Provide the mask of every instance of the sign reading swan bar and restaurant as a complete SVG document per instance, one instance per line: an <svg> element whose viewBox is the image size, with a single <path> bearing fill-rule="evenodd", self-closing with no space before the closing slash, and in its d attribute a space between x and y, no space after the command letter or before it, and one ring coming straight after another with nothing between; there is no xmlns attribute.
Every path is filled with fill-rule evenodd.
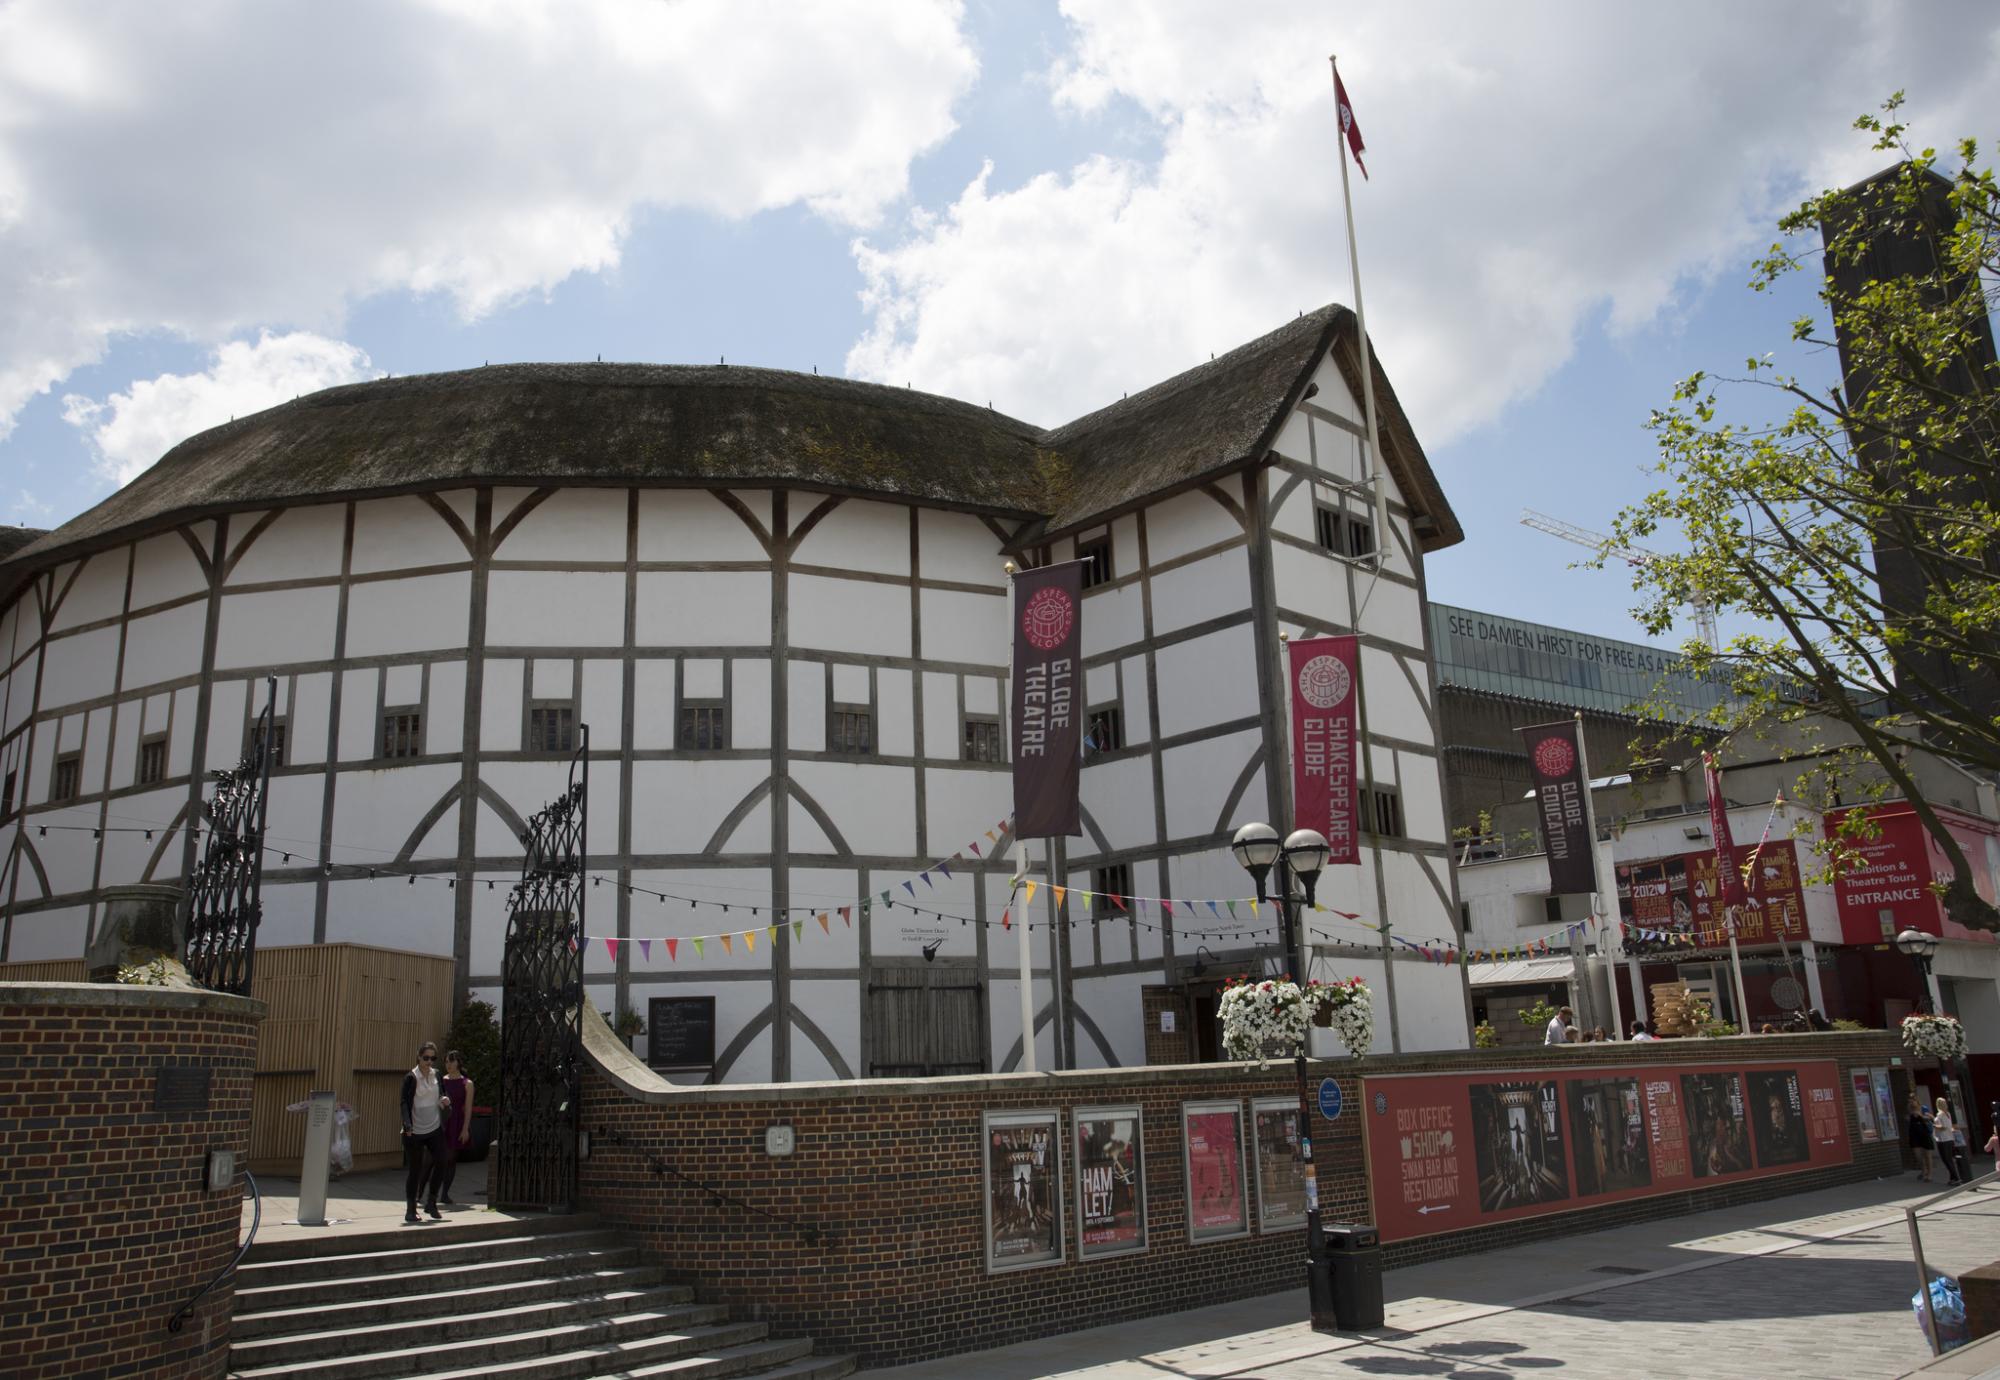
<svg viewBox="0 0 2000 1380"><path fill-rule="evenodd" d="M1852 1158L1839 1067L1828 1061L1789 1065L1676 1065L1548 1070L1510 1081L1491 1074L1389 1076L1365 1080L1370 1195L1383 1241L1403 1240L1618 1201L1846 1163Z"/></svg>
<svg viewBox="0 0 2000 1380"><path fill-rule="evenodd" d="M1352 635L1297 640L1288 644L1294 754L1293 762L1297 828L1317 830L1328 840L1328 864L1353 864L1359 861L1356 819L1356 688L1359 680L1358 639Z"/></svg>
<svg viewBox="0 0 2000 1380"><path fill-rule="evenodd" d="M1081 685L1081 562L1069 562L1020 572L1014 576L1014 628L1012 674L1012 746L1015 834L1023 839L1080 835Z"/></svg>
<svg viewBox="0 0 2000 1380"><path fill-rule="evenodd" d="M1584 778L1578 722L1573 720L1521 728L1537 793L1537 812L1549 868L1552 894L1593 893L1597 888L1587 811L1587 783Z"/></svg>

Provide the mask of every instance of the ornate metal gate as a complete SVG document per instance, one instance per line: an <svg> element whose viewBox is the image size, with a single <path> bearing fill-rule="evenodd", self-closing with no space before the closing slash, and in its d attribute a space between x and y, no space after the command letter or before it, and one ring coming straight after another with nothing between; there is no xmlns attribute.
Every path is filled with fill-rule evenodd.
<svg viewBox="0 0 2000 1380"><path fill-rule="evenodd" d="M261 880L270 762L270 745L275 703L275 677L267 678L267 704L254 725L248 751L235 769L216 772L214 793L202 806L207 838L200 861L188 882L184 963L192 979L211 990L249 995L253 974L257 931L261 918Z"/></svg>
<svg viewBox="0 0 2000 1380"><path fill-rule="evenodd" d="M588 727L580 724L566 790L528 822L522 880L511 890L504 956L498 1156L490 1200L496 1206L572 1211L576 1202L578 1125L580 1113L582 978L587 934L583 869L587 853Z"/></svg>

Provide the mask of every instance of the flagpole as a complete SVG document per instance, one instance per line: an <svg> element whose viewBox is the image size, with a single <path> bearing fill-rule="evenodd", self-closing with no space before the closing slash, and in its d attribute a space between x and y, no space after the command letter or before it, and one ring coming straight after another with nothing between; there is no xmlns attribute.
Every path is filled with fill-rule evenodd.
<svg viewBox="0 0 2000 1380"><path fill-rule="evenodd" d="M1022 1072L1035 1072L1037 1068L1035 1042L1032 973L1027 904L1019 900L1024 882L1029 872L1028 841L1017 836L1018 849L1010 904L1018 903L1023 905L1023 915L1016 920L1020 997L1020 1012L1023 1034Z"/></svg>
<svg viewBox="0 0 2000 1380"><path fill-rule="evenodd" d="M1335 84L1340 169L1363 392L1364 420L1375 502L1375 566L1378 571L1385 566L1392 539L1388 521L1387 478L1379 447L1372 375L1372 350L1367 332L1358 262L1358 250L1348 168L1347 130L1340 110L1337 56L1329 55L1329 61Z"/></svg>
<svg viewBox="0 0 2000 1380"><path fill-rule="evenodd" d="M1606 895L1616 896L1605 888L1582 714L1577 711L1573 716L1576 727L1576 744L1582 781L1585 818L1590 850L1593 882L1596 888L1592 897L1592 914L1601 916ZM1598 947L1606 978L1612 1022L1611 1037L1616 1041L1624 1038L1622 1011L1618 991L1618 975L1616 966L1608 957L1608 940L1606 927L1600 921ZM1635 990L1634 999L1643 1008L1643 995Z"/></svg>

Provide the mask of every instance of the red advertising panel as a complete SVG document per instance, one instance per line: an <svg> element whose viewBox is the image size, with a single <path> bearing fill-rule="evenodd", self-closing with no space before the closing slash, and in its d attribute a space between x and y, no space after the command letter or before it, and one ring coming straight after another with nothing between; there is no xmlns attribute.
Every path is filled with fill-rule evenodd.
<svg viewBox="0 0 2000 1380"><path fill-rule="evenodd" d="M1579 1207L1848 1162L1851 1156L1837 1065L1829 1061L1802 1065L1682 1066L1549 1070L1529 1079L1492 1074L1371 1077L1365 1080L1369 1176L1376 1223L1384 1241L1402 1240Z"/></svg>
<svg viewBox="0 0 2000 1380"><path fill-rule="evenodd" d="M1847 839L1843 845L1859 856L1858 864L1845 868L1834 884L1843 940L1857 944L1884 944L1906 927L1954 938L1996 942L1993 934L1967 930L1948 919L1931 884L1952 875L1954 870L1923 824L1905 803L1866 808L1876 837ZM1996 900L1996 876L2000 876L2000 830L1988 821L1939 807L1937 811L1967 859L1976 892L1990 901ZM1829 811L1824 820L1829 837L1837 833L1854 810Z"/></svg>
<svg viewBox="0 0 2000 1380"><path fill-rule="evenodd" d="M1320 832L1329 844L1328 864L1351 864L1359 861L1356 821L1356 689L1359 673L1358 639L1350 635L1298 640L1289 643L1296 827Z"/></svg>
<svg viewBox="0 0 2000 1380"><path fill-rule="evenodd" d="M1726 945L1728 939L1717 856L1714 851L1699 851L1655 860L1619 865L1616 869L1621 915L1632 927L1671 934L1693 934L1702 946ZM1775 943L1780 936L1798 940L1805 936L1804 900L1795 843L1781 839L1757 849L1749 881L1747 904L1740 909L1737 936L1740 944ZM1629 947L1645 952L1645 934L1628 935Z"/></svg>

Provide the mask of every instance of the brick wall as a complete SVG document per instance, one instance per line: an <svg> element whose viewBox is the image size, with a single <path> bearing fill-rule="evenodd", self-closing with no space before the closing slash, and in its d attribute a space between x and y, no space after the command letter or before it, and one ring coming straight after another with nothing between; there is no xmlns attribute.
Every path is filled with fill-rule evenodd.
<svg viewBox="0 0 2000 1380"><path fill-rule="evenodd" d="M0 984L0 1282L0 1369L19 1380L108 1376L219 1377L224 1373L233 1290L227 1284L210 1293L177 1335L167 1331L168 1318L231 1258L238 1241L242 1180L217 1194L203 1191L205 1157L212 1147L247 1155L252 1071L261 1004L219 994L83 984ZM160 1067L209 1069L206 1111L153 1111Z"/></svg>
<svg viewBox="0 0 2000 1380"><path fill-rule="evenodd" d="M594 1135L581 1178L586 1205L639 1232L648 1251L711 1298L873 1365L893 1364L1302 1286L1304 1241L1297 1229L1197 1245L1187 1238L1180 1115L1184 1100L1240 1099L1296 1095L1292 1066L1203 1065L925 1080L673 1089L659 1083L595 1021L588 1021L583 1123ZM990 1275L984 1265L981 1112L1058 1108L1068 1137L1077 1106L1135 1103L1142 1107L1149 1246L1145 1254L1081 1261L1076 1243L1072 1154L1064 1154L1066 1259L1058 1265ZM1391 1265L1789 1192L1895 1171L1896 1146L1861 1146L1853 1164L1453 1233L1390 1248ZM1551 1056L1535 1049L1455 1052L1312 1064L1311 1077L1338 1076L1348 1112L1333 1124L1313 1115L1326 1221L1369 1220L1360 1075L1547 1067ZM1881 1035L1764 1037L1750 1051L1733 1042L1673 1042L1564 1050L1565 1066L1741 1059L1839 1059L1844 1067L1887 1062L1896 1042ZM793 1128L797 1150L782 1159L765 1154L765 1129L781 1122ZM763 1214L793 1218L827 1233L821 1245L806 1244L798 1227ZM641 1150L669 1163L672 1173L656 1173Z"/></svg>

